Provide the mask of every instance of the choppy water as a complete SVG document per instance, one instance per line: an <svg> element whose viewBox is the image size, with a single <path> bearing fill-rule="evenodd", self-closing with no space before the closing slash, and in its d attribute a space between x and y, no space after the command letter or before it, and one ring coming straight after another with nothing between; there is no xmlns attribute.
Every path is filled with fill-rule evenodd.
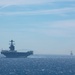
<svg viewBox="0 0 75 75"><path fill-rule="evenodd" d="M47 56L37 56L39 55L36 56L32 57L34 56L27 58L0 58L0 75L75 75L75 57L65 56L49 56L51 57Z"/></svg>

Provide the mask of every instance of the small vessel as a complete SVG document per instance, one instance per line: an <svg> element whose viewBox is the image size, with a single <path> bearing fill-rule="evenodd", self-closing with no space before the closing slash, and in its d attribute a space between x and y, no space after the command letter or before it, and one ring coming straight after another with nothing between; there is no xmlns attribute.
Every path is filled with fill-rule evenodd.
<svg viewBox="0 0 75 75"><path fill-rule="evenodd" d="M70 55L73 56L73 52L71 51Z"/></svg>
<svg viewBox="0 0 75 75"><path fill-rule="evenodd" d="M15 41L11 40L10 42L10 46L9 49L11 50L2 50L1 53L2 54L8 58L18 58L23 57L21 58L25 57L25 58L29 56L29 55L33 55L33 51L21 52L17 52L17 50L15 50L15 47L13 43Z"/></svg>

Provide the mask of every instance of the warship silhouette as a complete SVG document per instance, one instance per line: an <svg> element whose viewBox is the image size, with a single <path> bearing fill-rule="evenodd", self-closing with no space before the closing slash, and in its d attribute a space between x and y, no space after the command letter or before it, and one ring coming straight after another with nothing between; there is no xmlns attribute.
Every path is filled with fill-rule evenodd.
<svg viewBox="0 0 75 75"><path fill-rule="evenodd" d="M15 47L13 42L15 41L11 40L10 42L10 46L9 49L11 50L2 50L1 53L2 54L8 58L21 58L19 57L23 58L21 57L25 58L29 56L29 55L33 55L33 51L21 52L17 52L17 50L15 50Z"/></svg>
<svg viewBox="0 0 75 75"><path fill-rule="evenodd" d="M73 56L73 52L71 51L70 55Z"/></svg>

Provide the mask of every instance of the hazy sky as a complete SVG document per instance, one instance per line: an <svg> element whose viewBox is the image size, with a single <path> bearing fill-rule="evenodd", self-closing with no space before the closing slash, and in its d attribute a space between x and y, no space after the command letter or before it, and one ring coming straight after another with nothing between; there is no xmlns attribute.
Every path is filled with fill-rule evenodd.
<svg viewBox="0 0 75 75"><path fill-rule="evenodd" d="M75 53L75 0L0 0L0 49L8 49L9 45L9 40L13 39L15 41L16 49L19 49L19 51L23 51L25 50L23 49L28 49L33 50L35 54L69 54L71 50ZM22 48L23 50L21 50Z"/></svg>

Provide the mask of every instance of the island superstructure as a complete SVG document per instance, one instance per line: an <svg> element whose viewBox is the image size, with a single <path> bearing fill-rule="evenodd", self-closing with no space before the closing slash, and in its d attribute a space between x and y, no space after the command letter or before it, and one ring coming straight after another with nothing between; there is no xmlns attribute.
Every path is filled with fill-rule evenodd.
<svg viewBox="0 0 75 75"><path fill-rule="evenodd" d="M33 51L21 52L17 52L17 50L15 50L15 47L13 42L15 41L11 40L10 43L10 45L9 50L2 50L1 53L2 54L8 58L16 58L25 57L25 58L29 56L29 55L33 55Z"/></svg>

